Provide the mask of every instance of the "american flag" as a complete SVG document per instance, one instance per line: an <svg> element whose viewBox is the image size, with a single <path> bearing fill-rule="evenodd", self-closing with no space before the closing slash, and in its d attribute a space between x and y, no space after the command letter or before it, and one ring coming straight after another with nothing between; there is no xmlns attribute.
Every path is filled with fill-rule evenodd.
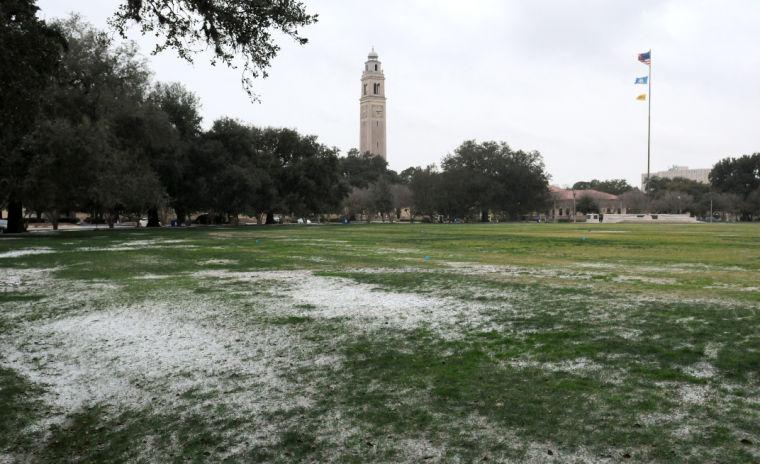
<svg viewBox="0 0 760 464"><path fill-rule="evenodd" d="M649 51L644 53L640 53L638 56L638 61L642 62L643 63L649 65L651 64L651 51Z"/></svg>

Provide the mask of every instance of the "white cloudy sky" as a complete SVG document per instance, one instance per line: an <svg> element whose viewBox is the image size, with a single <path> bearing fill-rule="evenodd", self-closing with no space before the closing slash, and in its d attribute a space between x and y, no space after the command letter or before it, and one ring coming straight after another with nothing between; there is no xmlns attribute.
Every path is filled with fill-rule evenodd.
<svg viewBox="0 0 760 464"><path fill-rule="evenodd" d="M437 162L465 139L505 140L514 148L540 150L555 184L570 184L579 179L623 177L636 186L646 166L646 104L634 99L643 86L633 86L634 77L646 75L646 67L636 61L637 52L653 49L653 171L676 164L708 168L721 157L760 151L760 6L759 0L514 0L472 1L442 0L304 0L311 12L319 13L320 21L302 31L311 41L304 47L285 40L267 79L256 83L263 103L251 103L239 84L239 73L198 59L195 65L186 64L170 52L149 58L157 80L182 82L201 97L206 127L217 117L231 116L256 125L283 126L318 135L322 142L345 151L358 145L359 79L368 50L374 44L385 69L388 104L388 159L394 170ZM55 18L76 10L101 29L120 0L38 0L44 18ZM147 57L154 42L134 35Z"/></svg>

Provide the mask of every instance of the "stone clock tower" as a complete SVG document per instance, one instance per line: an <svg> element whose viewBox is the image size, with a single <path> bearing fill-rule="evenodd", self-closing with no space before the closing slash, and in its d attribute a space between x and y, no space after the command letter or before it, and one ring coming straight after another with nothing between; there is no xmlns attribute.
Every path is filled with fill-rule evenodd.
<svg viewBox="0 0 760 464"><path fill-rule="evenodd" d="M381 64L378 60L378 55L373 48L368 56L361 80L362 85L360 103L360 153L368 152L386 159L386 115L385 80Z"/></svg>

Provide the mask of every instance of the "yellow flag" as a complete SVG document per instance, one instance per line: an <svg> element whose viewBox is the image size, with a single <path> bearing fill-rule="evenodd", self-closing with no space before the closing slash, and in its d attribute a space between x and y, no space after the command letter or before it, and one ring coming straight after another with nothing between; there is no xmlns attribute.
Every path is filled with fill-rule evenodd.
<svg viewBox="0 0 760 464"><path fill-rule="evenodd" d="M641 94L635 98L637 99L635 100L645 101L647 97L647 94Z"/></svg>

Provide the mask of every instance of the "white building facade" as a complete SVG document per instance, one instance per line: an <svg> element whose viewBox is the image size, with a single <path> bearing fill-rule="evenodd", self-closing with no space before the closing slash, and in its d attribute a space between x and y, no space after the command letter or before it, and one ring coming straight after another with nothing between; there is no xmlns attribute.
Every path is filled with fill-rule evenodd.
<svg viewBox="0 0 760 464"><path fill-rule="evenodd" d="M709 174L712 170L709 168L705 168L691 169L686 166L673 166L667 170L651 173L651 177L656 177L672 179L677 177L684 178L704 183L709 183ZM645 173L641 175L641 184L643 189L646 183L646 175Z"/></svg>

